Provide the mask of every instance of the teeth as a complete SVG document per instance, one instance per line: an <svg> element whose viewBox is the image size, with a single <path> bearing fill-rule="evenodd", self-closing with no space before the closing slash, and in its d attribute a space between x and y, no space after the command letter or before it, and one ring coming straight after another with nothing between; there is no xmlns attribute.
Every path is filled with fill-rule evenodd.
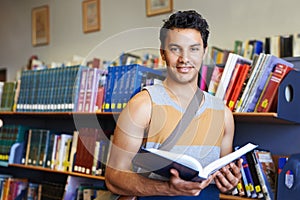
<svg viewBox="0 0 300 200"><path fill-rule="evenodd" d="M177 69L181 72L189 72L190 68L186 67L181 67Z"/></svg>

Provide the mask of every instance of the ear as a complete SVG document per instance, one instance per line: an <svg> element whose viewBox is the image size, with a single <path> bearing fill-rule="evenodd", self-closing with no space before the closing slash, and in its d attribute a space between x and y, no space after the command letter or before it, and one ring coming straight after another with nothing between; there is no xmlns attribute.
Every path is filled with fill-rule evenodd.
<svg viewBox="0 0 300 200"><path fill-rule="evenodd" d="M160 49L160 54L162 58L163 61L165 61L165 50L161 48Z"/></svg>

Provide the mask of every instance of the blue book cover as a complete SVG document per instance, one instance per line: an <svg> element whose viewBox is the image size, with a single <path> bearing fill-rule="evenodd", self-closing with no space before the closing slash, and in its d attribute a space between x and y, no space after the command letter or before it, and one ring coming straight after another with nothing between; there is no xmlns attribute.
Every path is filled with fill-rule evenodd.
<svg viewBox="0 0 300 200"><path fill-rule="evenodd" d="M111 102L112 94L114 87L114 80L115 72L114 74L115 68L116 67L110 66L108 68L108 72L106 82L106 87L104 101L103 111L106 112L110 112L112 111L111 106Z"/></svg>
<svg viewBox="0 0 300 200"><path fill-rule="evenodd" d="M243 163L242 163L245 174L248 184L248 188L245 189L248 190L251 192L251 198L257 198L257 194L254 187L254 183L251 173L247 159L245 155L242 155L241 158L243 159Z"/></svg>
<svg viewBox="0 0 300 200"><path fill-rule="evenodd" d="M71 71L66 88L67 92L65 101L66 107L65 111L73 111L76 109L76 105L77 99L79 95L79 90L81 78L81 74L83 70L87 68L86 66L78 65L76 66L74 66L70 69Z"/></svg>

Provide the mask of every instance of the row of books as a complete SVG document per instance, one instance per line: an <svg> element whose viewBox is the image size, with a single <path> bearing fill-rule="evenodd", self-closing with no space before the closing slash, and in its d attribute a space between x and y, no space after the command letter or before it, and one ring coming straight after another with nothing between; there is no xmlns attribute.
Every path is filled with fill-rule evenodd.
<svg viewBox="0 0 300 200"><path fill-rule="evenodd" d="M225 49L219 48L215 46L210 47L210 53L211 61L217 65L226 63L229 53L234 53L244 57L251 60L254 59L254 55L259 55L260 53L271 54L275 56L280 58L289 57L295 57L300 56L300 33L293 33L295 34L276 35L268 36L263 38L240 40L235 40L234 42L233 49ZM207 64L209 63L204 63Z"/></svg>
<svg viewBox="0 0 300 200"><path fill-rule="evenodd" d="M238 112L272 112L276 111L277 91L280 83L290 70L293 70L294 65L291 63L283 59L270 54L261 53L255 56L253 60L251 60L235 53L230 53L224 67L216 66L212 67L202 66L201 71L201 77L199 81L201 89L202 89L224 100L225 104L233 111ZM211 73L207 73L208 69L210 69Z"/></svg>
<svg viewBox="0 0 300 200"><path fill-rule="evenodd" d="M20 90L17 92L18 94L16 109L17 112L27 112L60 111L73 111L75 106L75 97L78 96L78 89L80 78L81 71L86 67L78 65L75 66L56 68L36 70L24 70L21 75L20 82Z"/></svg>
<svg viewBox="0 0 300 200"><path fill-rule="evenodd" d="M287 156L278 156L276 160L270 151L260 149L256 149L242 156L243 162L243 166L241 170L242 177L236 188L232 191L232 195L258 199L272 200L276 199L278 188L279 187L278 182L279 175L287 162L288 158ZM235 148L238 149L238 147Z"/></svg>
<svg viewBox="0 0 300 200"><path fill-rule="evenodd" d="M14 144L20 144L24 143L26 131L28 130L28 128L24 126L20 125L8 125L4 124L0 129L0 161L1 165L6 166L9 161L9 156L12 149L17 145Z"/></svg>
<svg viewBox="0 0 300 200"><path fill-rule="evenodd" d="M237 39L234 43L234 48L233 52L249 59L253 59L254 54L259 54L263 52L267 54L271 54L277 57L283 58L284 57L295 57L300 56L300 37L299 33L293 33L295 34L275 35L270 36L260 39L249 39L242 41Z"/></svg>
<svg viewBox="0 0 300 200"><path fill-rule="evenodd" d="M163 80L164 76L162 71L153 69L136 64L131 65L113 66L108 67L108 70L87 67L79 65L75 66L35 70L24 70L21 75L19 82L7 82L3 83L3 91L1 97L2 102L0 110L23 112L75 112L120 111L126 104L128 100L144 86L153 84L154 80ZM1 92L1 84L0 87Z"/></svg>
<svg viewBox="0 0 300 200"><path fill-rule="evenodd" d="M157 81L161 81L165 78L162 71L153 69L139 65L134 64L132 65L126 65L114 67L109 67L108 69L107 82L105 90L105 95L103 109L104 112L118 112L122 110L126 105L130 98L131 98L145 86L154 84Z"/></svg>
<svg viewBox="0 0 300 200"><path fill-rule="evenodd" d="M45 129L35 129L19 126L15 126L18 128L17 139L7 138L5 146L5 152L1 153L1 161L7 164L12 163L49 168L54 170L75 172L92 175L104 175L105 171L105 166L107 159L110 146L110 140L103 130L95 128L81 128L73 133L58 133ZM0 135L1 138L10 133L5 133L1 132Z"/></svg>
<svg viewBox="0 0 300 200"><path fill-rule="evenodd" d="M276 171L274 162L270 152L265 150L259 150L255 150L250 152L242 156L243 162L243 166L241 170L242 177L236 188L232 193L234 195L243 196L243 197L263 199L270 200L274 200L276 192Z"/></svg>
<svg viewBox="0 0 300 200"><path fill-rule="evenodd" d="M39 183L31 182L27 179L23 178L14 177L10 175L5 174L1 174L0 177L0 199L6 200L21 199L31 200L54 199L60 199L63 197L64 191L64 185L56 183L48 182Z"/></svg>
<svg viewBox="0 0 300 200"><path fill-rule="evenodd" d="M66 183L64 196L63 199L66 200L89 200L93 199L94 200L113 199L117 199L117 196L108 191L106 187L104 182L102 181L91 179L86 179L82 177L69 176Z"/></svg>

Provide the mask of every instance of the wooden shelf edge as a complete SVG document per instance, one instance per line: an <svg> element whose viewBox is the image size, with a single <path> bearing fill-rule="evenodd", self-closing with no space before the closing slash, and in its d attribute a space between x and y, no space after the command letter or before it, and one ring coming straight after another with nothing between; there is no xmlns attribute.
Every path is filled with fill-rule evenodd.
<svg viewBox="0 0 300 200"><path fill-rule="evenodd" d="M233 112L233 115L236 122L256 123L267 123L286 124L295 124L297 123L286 120L278 118L278 117L277 113L271 112L267 112L263 113L259 112Z"/></svg>
<svg viewBox="0 0 300 200"><path fill-rule="evenodd" d="M220 194L220 200L256 200L252 198L250 198L237 196L222 194Z"/></svg>
<svg viewBox="0 0 300 200"><path fill-rule="evenodd" d="M85 174L78 173L74 172L64 171L60 171L47 168L42 167L34 166L19 164L8 164L8 167L14 167L26 169L33 170L37 170L41 171L54 173L67 175L81 177L92 179L103 180L101 181L105 180L105 177L101 176L97 176Z"/></svg>

